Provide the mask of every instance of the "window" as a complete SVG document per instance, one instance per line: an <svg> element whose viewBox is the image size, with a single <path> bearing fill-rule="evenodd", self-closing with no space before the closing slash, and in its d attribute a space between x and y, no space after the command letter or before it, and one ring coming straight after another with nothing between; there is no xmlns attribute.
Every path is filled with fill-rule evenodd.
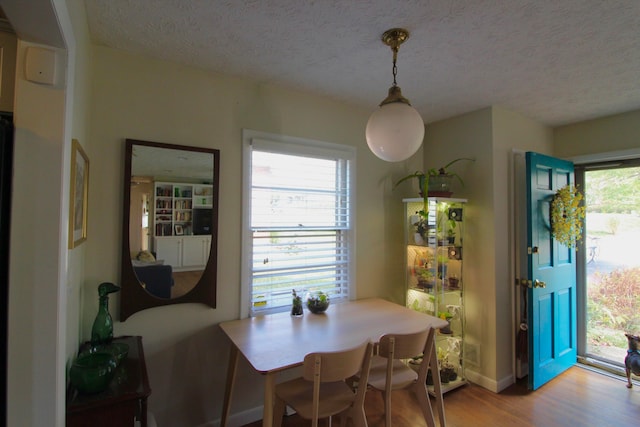
<svg viewBox="0 0 640 427"><path fill-rule="evenodd" d="M353 248L353 184L355 150L351 147L315 141L243 131L245 177L244 198L243 279L242 314L243 316L291 309L292 290L303 296L309 291L319 290L328 294L332 302L349 298L353 274L351 264Z"/></svg>
<svg viewBox="0 0 640 427"><path fill-rule="evenodd" d="M637 296L640 289L640 261L637 256L637 244L640 234L640 158L630 158L594 160L576 165L575 171L577 184L584 191L586 211L585 229L582 242L583 246L578 253L578 282L584 303L580 304L579 331L584 331L579 338L579 361L618 373L623 373L623 363L629 347L624 332L635 333L640 325L640 316L637 309Z"/></svg>

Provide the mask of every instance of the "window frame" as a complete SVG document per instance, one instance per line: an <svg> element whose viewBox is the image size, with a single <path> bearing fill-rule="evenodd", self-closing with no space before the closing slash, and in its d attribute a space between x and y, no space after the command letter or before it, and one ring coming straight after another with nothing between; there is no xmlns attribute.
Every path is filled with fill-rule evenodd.
<svg viewBox="0 0 640 427"><path fill-rule="evenodd" d="M587 299L586 295L587 289L587 270L585 255L587 250L585 238L578 243L578 255L576 259L577 325L577 349L578 363L589 365L617 374L619 370L612 368L610 364L593 358L587 351ZM584 190L586 170L613 169L624 167L631 167L640 165L640 149L635 148L624 150L598 153L568 157L567 160L574 162L574 173L576 185ZM586 229L586 217L583 223L583 229Z"/></svg>
<svg viewBox="0 0 640 427"><path fill-rule="evenodd" d="M251 315L253 236L251 224L252 177L251 173L253 144L255 142L265 147L271 147L276 151L287 155L315 156L323 158L338 157L349 161L349 169L348 190L350 199L349 220L349 227L346 231L349 243L348 254L350 262L348 272L348 299L352 300L356 298L355 275L354 263L356 250L355 229L356 229L355 220L356 215L355 208L356 151L355 147L321 141L243 129L242 133L243 149L242 160L243 164L242 207L242 237L240 309L240 318L245 318ZM284 308L277 311L284 311L289 308Z"/></svg>

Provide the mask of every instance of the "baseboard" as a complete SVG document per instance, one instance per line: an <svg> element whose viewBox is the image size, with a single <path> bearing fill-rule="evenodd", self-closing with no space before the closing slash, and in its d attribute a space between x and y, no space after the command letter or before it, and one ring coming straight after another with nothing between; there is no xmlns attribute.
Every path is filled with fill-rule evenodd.
<svg viewBox="0 0 640 427"><path fill-rule="evenodd" d="M258 407L254 408L237 413L231 414L229 418L228 424L230 427L246 425L262 419L263 413L263 405ZM198 426L196 427L218 427L222 424L220 419L217 419Z"/></svg>
<svg viewBox="0 0 640 427"><path fill-rule="evenodd" d="M516 383L514 375L510 375L508 376L503 378L497 382L497 389L496 393L498 393L502 391L512 385Z"/></svg>
<svg viewBox="0 0 640 427"><path fill-rule="evenodd" d="M148 411L147 412L147 427L157 427L157 424L154 416L152 412ZM139 427L141 426L141 422L140 420L136 420L134 424L135 427Z"/></svg>
<svg viewBox="0 0 640 427"><path fill-rule="evenodd" d="M514 379L512 375L504 378L498 381L484 376L477 372L467 368L465 371L465 376L468 381L472 383L480 386L495 393L499 393L501 391L505 389L514 383Z"/></svg>
<svg viewBox="0 0 640 427"><path fill-rule="evenodd" d="M152 412L147 412L147 427L157 427L157 423L155 419L155 417Z"/></svg>

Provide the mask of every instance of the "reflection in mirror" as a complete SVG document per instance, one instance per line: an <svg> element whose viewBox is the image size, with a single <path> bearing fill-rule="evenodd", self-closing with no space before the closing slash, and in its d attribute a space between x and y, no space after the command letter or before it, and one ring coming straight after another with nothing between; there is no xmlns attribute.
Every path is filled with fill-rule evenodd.
<svg viewBox="0 0 640 427"><path fill-rule="evenodd" d="M139 145L132 147L132 160L130 210L130 241L131 257L135 273L142 286L151 294L160 298L174 298L182 296L189 292L201 278L209 254L211 227L213 164L213 154Z"/></svg>
<svg viewBox="0 0 640 427"><path fill-rule="evenodd" d="M215 306L215 292L217 232L217 208L219 151L215 150L131 140L127 140L127 153L125 161L125 195L124 222L129 226L123 229L122 284L121 317L126 318L130 300L137 306L140 299L144 304L133 312L149 306L162 305L178 302L202 302Z"/></svg>

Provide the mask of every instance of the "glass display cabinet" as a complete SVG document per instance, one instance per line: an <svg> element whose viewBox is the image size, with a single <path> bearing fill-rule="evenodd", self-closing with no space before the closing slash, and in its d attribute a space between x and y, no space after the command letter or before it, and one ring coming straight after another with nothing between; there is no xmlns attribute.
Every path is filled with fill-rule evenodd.
<svg viewBox="0 0 640 427"><path fill-rule="evenodd" d="M411 309L443 318L449 322L449 326L439 331L436 338L436 346L443 388L445 392L465 384L463 357L464 325L464 287L462 269L463 261L464 213L465 199L429 197L427 203L421 198L407 199L403 200L405 208L406 278L406 305Z"/></svg>

